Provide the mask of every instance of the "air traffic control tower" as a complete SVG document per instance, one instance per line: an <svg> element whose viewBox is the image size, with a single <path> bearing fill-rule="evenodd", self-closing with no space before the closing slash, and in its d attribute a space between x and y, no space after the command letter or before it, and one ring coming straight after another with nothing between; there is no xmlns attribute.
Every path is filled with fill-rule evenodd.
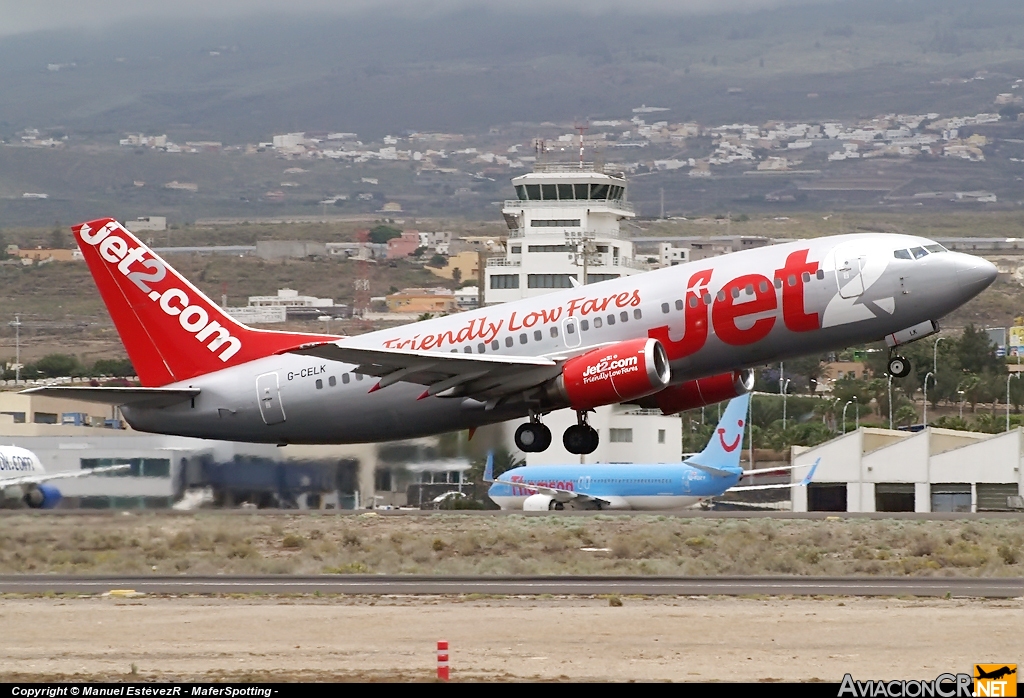
<svg viewBox="0 0 1024 698"><path fill-rule="evenodd" d="M620 233L620 220L635 217L634 209L627 199L627 183L622 173L609 174L602 165L582 163L538 164L533 172L512 179L517 198L505 201L502 212L510 230L504 257L488 259L485 271L485 304L494 304L541 295L552 290L572 287L574 282L593 283L646 271L648 267L634 259L632 242Z"/></svg>

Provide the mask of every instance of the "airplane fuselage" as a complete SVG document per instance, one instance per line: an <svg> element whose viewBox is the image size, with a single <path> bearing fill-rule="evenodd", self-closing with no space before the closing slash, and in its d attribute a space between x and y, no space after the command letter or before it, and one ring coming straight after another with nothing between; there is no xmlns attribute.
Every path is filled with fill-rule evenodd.
<svg viewBox="0 0 1024 698"><path fill-rule="evenodd" d="M522 486L494 482L487 495L504 510L522 510L526 498L536 493L529 485L554 488L569 491L607 502L603 509L664 510L690 507L706 499L720 495L739 481L742 471L729 476L714 475L683 464L586 464L580 465L523 466L506 471L500 479L522 484Z"/></svg>
<svg viewBox="0 0 1024 698"><path fill-rule="evenodd" d="M338 342L342 346L554 358L572 356L600 346L645 336L661 340L671 365L671 384L875 340L948 314L985 288L994 278L994 267L983 259L944 250L923 237L883 234L859 234L794 242L756 249L552 293L542 296L346 338ZM420 397L424 386L400 382L370 393L378 378L356 374L352 365L283 352L167 386L200 388L193 401L163 408L123 407L124 417L138 430L220 439L275 443L359 443L416 437L474 427L527 416L532 406L519 400L489 404L465 397ZM555 401L532 407L541 413L568 406Z"/></svg>

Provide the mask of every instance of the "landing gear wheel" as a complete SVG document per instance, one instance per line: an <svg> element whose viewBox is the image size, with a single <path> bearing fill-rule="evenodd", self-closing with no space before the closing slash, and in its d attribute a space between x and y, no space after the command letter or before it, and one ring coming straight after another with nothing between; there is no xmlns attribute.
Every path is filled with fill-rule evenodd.
<svg viewBox="0 0 1024 698"><path fill-rule="evenodd" d="M894 356L889 359L888 366L888 370L890 375L896 378L902 378L907 376L910 374L912 367L910 363L905 357L899 356Z"/></svg>
<svg viewBox="0 0 1024 698"><path fill-rule="evenodd" d="M568 452L578 455L586 455L594 452L599 444L599 436L597 432L588 422L588 412L584 410L577 410L578 424L566 429L563 435L563 444Z"/></svg>
<svg viewBox="0 0 1024 698"><path fill-rule="evenodd" d="M521 451L529 453L537 452L541 452L547 449L551 442L551 432L546 426L538 422L528 422L519 426L515 434L514 439L516 445Z"/></svg>
<svg viewBox="0 0 1024 698"><path fill-rule="evenodd" d="M560 511L564 510L564 503L556 501L552 501L549 505L549 510L555 510Z"/></svg>
<svg viewBox="0 0 1024 698"><path fill-rule="evenodd" d="M593 453L599 443L599 436L596 430L587 424L577 424L566 429L563 435L563 444L567 451L574 454L581 455Z"/></svg>

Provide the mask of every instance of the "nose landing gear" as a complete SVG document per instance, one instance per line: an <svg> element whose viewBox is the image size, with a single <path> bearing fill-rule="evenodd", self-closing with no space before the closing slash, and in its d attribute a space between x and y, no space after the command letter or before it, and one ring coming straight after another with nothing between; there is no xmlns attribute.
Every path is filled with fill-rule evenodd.
<svg viewBox="0 0 1024 698"><path fill-rule="evenodd" d="M897 355L890 355L888 362L888 371L890 375L896 378L902 378L907 376L911 373L912 367L910 361L904 357Z"/></svg>
<svg viewBox="0 0 1024 698"><path fill-rule="evenodd" d="M578 424L567 428L563 435L563 444L567 451L574 454L581 455L593 453L599 444L599 436L596 430L588 424L586 411L577 411Z"/></svg>

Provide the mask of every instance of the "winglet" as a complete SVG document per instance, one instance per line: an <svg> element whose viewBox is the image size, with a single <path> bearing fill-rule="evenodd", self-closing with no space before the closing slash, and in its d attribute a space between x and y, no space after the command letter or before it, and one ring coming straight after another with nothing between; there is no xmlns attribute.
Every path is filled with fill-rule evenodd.
<svg viewBox="0 0 1024 698"><path fill-rule="evenodd" d="M800 486L807 486L811 482L815 472L820 462L820 456L814 463L812 467L804 479L800 482Z"/></svg>
<svg viewBox="0 0 1024 698"><path fill-rule="evenodd" d="M487 456L486 463L483 475L483 482L494 482L493 469L493 451L489 451Z"/></svg>

